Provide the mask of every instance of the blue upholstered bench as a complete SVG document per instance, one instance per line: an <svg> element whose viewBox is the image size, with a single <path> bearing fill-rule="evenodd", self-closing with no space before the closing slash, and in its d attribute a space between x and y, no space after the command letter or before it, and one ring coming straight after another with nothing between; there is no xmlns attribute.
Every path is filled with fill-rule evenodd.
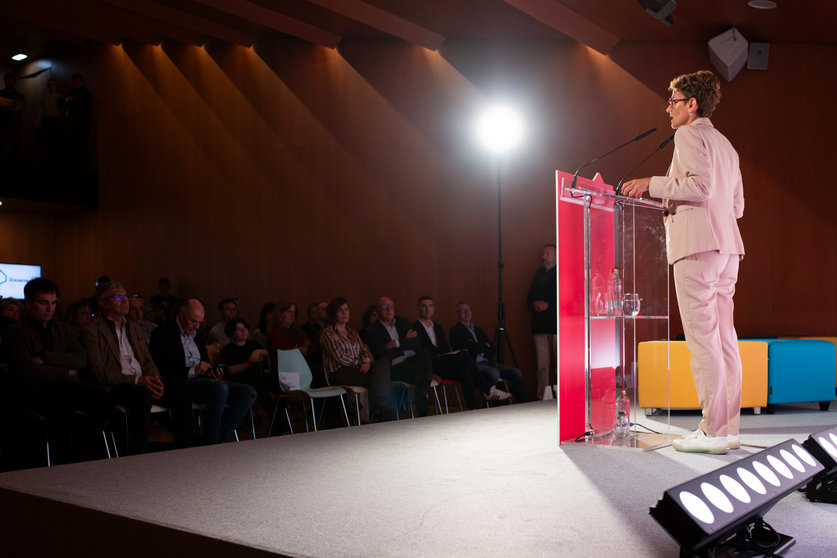
<svg viewBox="0 0 837 558"><path fill-rule="evenodd" d="M748 340L768 342L768 386L767 409L770 413L777 404L818 401L821 410L828 410L831 401L835 399L835 351L834 344L827 341L800 339L781 339L760 338Z"/></svg>

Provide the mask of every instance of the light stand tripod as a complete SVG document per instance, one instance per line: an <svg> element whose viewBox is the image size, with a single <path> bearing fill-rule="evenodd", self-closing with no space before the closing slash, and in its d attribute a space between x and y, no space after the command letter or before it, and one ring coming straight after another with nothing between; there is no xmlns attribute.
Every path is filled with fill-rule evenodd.
<svg viewBox="0 0 837 558"><path fill-rule="evenodd" d="M497 193L498 215L498 289L497 328L495 329L494 344L497 349L496 359L500 364L504 364L504 346L508 344L508 349L516 368L518 364L506 327L505 312L505 307L503 297L503 271L504 267L503 254L502 229L502 160L498 156L497 161Z"/></svg>

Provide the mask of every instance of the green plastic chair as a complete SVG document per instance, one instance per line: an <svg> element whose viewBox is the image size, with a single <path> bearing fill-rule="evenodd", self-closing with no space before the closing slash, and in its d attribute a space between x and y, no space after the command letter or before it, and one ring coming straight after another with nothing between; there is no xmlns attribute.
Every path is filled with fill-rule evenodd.
<svg viewBox="0 0 837 558"><path fill-rule="evenodd" d="M309 365L298 348L288 350L277 349L277 372L280 388L289 397L303 397L303 414L305 415L305 401L310 399L313 424L315 433L318 430L314 399L323 399L331 397L339 397L343 408L346 425L351 425L349 419L344 397L347 392L344 388L339 386L318 388L311 388L312 374ZM281 376L286 373L299 374L299 387L293 387L284 382ZM288 412L286 407L285 411L288 424L293 435L293 430ZM279 403L278 399L271 423L271 431ZM305 416L306 431L309 431L307 416Z"/></svg>

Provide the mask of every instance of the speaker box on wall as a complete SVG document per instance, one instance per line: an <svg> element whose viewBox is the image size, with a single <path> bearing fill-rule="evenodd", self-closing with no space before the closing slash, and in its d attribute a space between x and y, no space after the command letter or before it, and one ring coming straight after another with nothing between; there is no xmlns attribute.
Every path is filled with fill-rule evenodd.
<svg viewBox="0 0 837 558"><path fill-rule="evenodd" d="M731 29L713 38L708 42L710 60L718 71L727 81L731 81L744 66L747 61L748 55L748 41L734 28Z"/></svg>
<svg viewBox="0 0 837 558"><path fill-rule="evenodd" d="M768 70L769 43L750 43L749 50L749 54L747 64L747 69Z"/></svg>

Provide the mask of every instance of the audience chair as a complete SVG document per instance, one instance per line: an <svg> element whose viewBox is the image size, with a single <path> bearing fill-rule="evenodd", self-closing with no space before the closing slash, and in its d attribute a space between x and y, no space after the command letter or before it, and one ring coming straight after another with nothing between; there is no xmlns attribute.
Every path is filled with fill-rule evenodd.
<svg viewBox="0 0 837 558"><path fill-rule="evenodd" d="M202 411L206 408L206 404L192 403L192 410L197 413L198 428L202 428ZM255 423L252 404L248 411L251 424L252 437L255 441L256 438ZM240 441L238 430L236 427L233 432L236 442ZM152 414L154 412L153 407L157 407L152 405Z"/></svg>
<svg viewBox="0 0 837 558"><path fill-rule="evenodd" d="M414 385L407 382L399 381L391 381L391 388L393 392L394 400L394 406L396 413L396 420L400 420L400 409L403 407L405 411L409 408L411 418L415 418L411 395L414 391Z"/></svg>
<svg viewBox="0 0 837 558"><path fill-rule="evenodd" d="M357 425L361 426L361 396L363 394L368 406L368 389L362 386L346 385L341 385L340 387L353 394L355 398L355 406L357 418ZM324 372L325 380L329 387L334 387L330 382L329 374Z"/></svg>
<svg viewBox="0 0 837 558"><path fill-rule="evenodd" d="M277 349L277 372L280 388L289 397L302 397L303 403L303 415L305 416L305 401L310 400L314 432L318 430L314 399L325 399L331 397L339 397L343 408L346 425L351 426L345 402L346 389L339 387L311 388L312 375L309 365L300 351L296 348L289 350ZM283 381L283 374L297 374L299 379L298 387L292 387ZM289 414L286 407L286 416L289 426L292 430ZM274 418L279 404L278 400L274 412ZM308 421L305 417L306 429L308 431ZM274 422L271 421L271 429Z"/></svg>
<svg viewBox="0 0 837 558"><path fill-rule="evenodd" d="M116 409L122 414L124 419L126 452L129 453L130 446L130 442L128 418L130 412L128 408L121 405L115 405ZM152 403L150 411L152 415L157 414L166 414L170 416L170 412L168 408L153 404ZM117 459L119 457L116 442L113 437L113 433L111 431L111 435Z"/></svg>
<svg viewBox="0 0 837 558"><path fill-rule="evenodd" d="M45 446L46 467L51 467L50 432L50 425L48 419L36 411L26 411L26 419L33 420L42 428ZM112 458L111 452L106 429L102 428L101 432L104 444L105 452L108 459ZM118 456L115 440L111 431L112 441L117 458Z"/></svg>
<svg viewBox="0 0 837 558"><path fill-rule="evenodd" d="M450 414L447 394L446 390L448 386L452 387L457 398L458 406L460 410L464 409L460 393L461 388L459 382L455 380L439 378L438 383L442 388L445 410L445 414ZM438 395L437 393L436 398L438 403Z"/></svg>

